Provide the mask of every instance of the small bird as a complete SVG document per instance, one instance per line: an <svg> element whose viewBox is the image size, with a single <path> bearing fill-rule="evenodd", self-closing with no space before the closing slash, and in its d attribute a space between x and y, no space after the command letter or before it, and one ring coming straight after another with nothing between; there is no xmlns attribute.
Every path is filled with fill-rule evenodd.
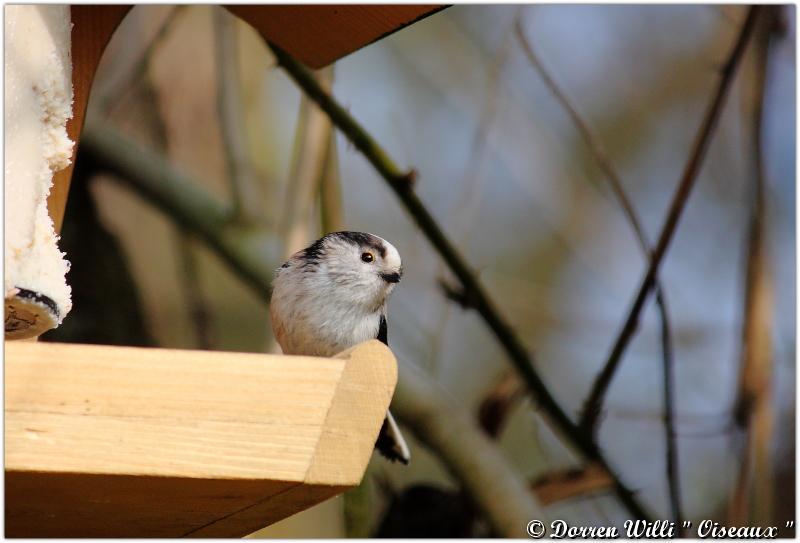
<svg viewBox="0 0 800 543"><path fill-rule="evenodd" d="M330 357L369 339L377 339L388 345L388 330L386 311L388 297L402 277L401 258L396 248L384 239L368 233L344 231L327 234L306 248L293 254L275 273L270 309L271 319L274 335L285 354ZM391 413L387 411L375 448L388 459L408 464L410 457L409 449Z"/></svg>

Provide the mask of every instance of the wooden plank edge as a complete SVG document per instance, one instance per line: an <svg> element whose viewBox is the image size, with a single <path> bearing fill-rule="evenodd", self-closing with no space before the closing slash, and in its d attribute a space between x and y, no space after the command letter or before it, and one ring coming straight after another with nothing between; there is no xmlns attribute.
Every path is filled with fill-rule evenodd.
<svg viewBox="0 0 800 543"><path fill-rule="evenodd" d="M371 340L343 352L335 357L348 360L323 428L314 458L302 485L296 485L281 492L281 500L267 499L192 532L188 537L239 537L249 534L337 495L359 484L365 472L397 382L397 365L393 354L384 344L376 340ZM358 400L364 397L364 390L376 390L375 400L367 403ZM388 382L391 388L382 390L376 384ZM331 473L337 474L338 484L331 484ZM358 425L356 433L352 433L354 418ZM343 457L350 461L342 463Z"/></svg>

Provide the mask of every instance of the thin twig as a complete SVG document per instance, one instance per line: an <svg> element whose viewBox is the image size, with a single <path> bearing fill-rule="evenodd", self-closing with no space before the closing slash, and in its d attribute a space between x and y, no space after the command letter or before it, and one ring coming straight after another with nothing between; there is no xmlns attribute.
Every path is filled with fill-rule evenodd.
<svg viewBox="0 0 800 543"><path fill-rule="evenodd" d="M636 237L643 255L647 261L652 257L652 251L638 215L624 188L621 177L607 155L601 143L589 126L545 67L527 38L523 29L521 16L516 17L515 32L529 61L565 111L569 116L611 187L613 193ZM673 395L673 356L671 326L666 304L666 298L662 284L658 281L656 285L656 299L661 325L661 335L664 381L664 419L666 438L666 470L673 520L678 527L682 524L677 446L673 421L674 404Z"/></svg>
<svg viewBox="0 0 800 543"><path fill-rule="evenodd" d="M744 294L739 389L735 409L735 421L744 431L744 442L739 471L728 509L728 521L740 524L766 524L772 522L773 482L769 450L772 442L772 397L770 383L772 350L771 339L773 295L766 248L766 193L762 134L765 91L768 61L769 43L776 15L771 6L761 19L757 34L756 47L753 63L755 71L751 129L752 162L753 168L752 202L747 240L747 252ZM749 515L751 499L753 504L753 516Z"/></svg>
<svg viewBox="0 0 800 543"><path fill-rule="evenodd" d="M638 327L640 315L645 303L654 287L660 265L675 232L678 223L695 182L729 90L754 25L760 6L751 6L732 51L722 70L722 74L700 126L686 165L668 211L666 220L652 254L649 265L629 312L604 366L594 383L584 406L580 427L591 436L595 435L597 422L606 392L622 357Z"/></svg>
<svg viewBox="0 0 800 543"><path fill-rule="evenodd" d="M401 171L384 150L355 120L349 113L321 88L307 69L287 53L275 45L268 43L278 62L292 78L330 117L334 124L353 144L376 169L397 195L417 225L443 259L474 302L474 306L495 336L522 377L545 417L562 436L585 457L598 462L614 477L616 492L622 502L636 518L646 519L648 515L633 494L612 471L602 456L595 441L574 424L562 409L550 392L533 366L531 357L514 332L498 312L479 281L413 190L412 174Z"/></svg>
<svg viewBox="0 0 800 543"><path fill-rule="evenodd" d="M621 178L613 166L604 149L602 144L589 127L587 123L571 103L564 92L544 66L525 34L522 25L522 19L518 17L515 27L515 31L527 59L542 79L545 84L569 116L608 182L614 194L638 240L639 244L645 255L649 257L651 249L637 213L625 191Z"/></svg>
<svg viewBox="0 0 800 543"><path fill-rule="evenodd" d="M666 301L660 284L656 293L656 300L662 314L661 323L661 336L663 361L662 365L664 394L664 410L663 417L666 441L666 470L671 511L676 526L682 527L683 523L681 500L681 492L677 434L675 427L674 382L674 362L671 327L670 321L667 317L668 313Z"/></svg>
<svg viewBox="0 0 800 543"><path fill-rule="evenodd" d="M257 182L248 151L242 104L240 74L236 41L236 29L237 19L226 10L219 7L214 10L213 17L215 40L215 60L217 75L217 107L220 131L226 161L235 218L247 222L255 219L258 215L257 207L259 202L255 192Z"/></svg>

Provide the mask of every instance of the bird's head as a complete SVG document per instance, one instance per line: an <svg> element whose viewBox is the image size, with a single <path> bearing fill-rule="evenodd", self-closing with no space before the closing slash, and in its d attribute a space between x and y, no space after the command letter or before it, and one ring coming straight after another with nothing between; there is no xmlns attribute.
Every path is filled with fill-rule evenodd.
<svg viewBox="0 0 800 543"><path fill-rule="evenodd" d="M344 231L328 234L305 249L295 254L286 265L295 266L302 270L306 280L313 282L318 292L326 291L330 297L330 301L351 303L369 310L379 310L402 276L402 265L400 256L396 248L389 242L377 236L368 233Z"/></svg>

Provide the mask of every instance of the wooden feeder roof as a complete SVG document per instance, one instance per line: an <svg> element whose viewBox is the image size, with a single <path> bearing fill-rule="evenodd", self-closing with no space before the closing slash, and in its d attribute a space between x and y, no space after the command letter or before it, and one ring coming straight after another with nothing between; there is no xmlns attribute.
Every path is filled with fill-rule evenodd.
<svg viewBox="0 0 800 543"><path fill-rule="evenodd" d="M263 6L251 5L227 6L227 9L249 23L260 32L262 36L288 52L311 68L321 68L358 49L442 9L441 5L285 5Z"/></svg>

